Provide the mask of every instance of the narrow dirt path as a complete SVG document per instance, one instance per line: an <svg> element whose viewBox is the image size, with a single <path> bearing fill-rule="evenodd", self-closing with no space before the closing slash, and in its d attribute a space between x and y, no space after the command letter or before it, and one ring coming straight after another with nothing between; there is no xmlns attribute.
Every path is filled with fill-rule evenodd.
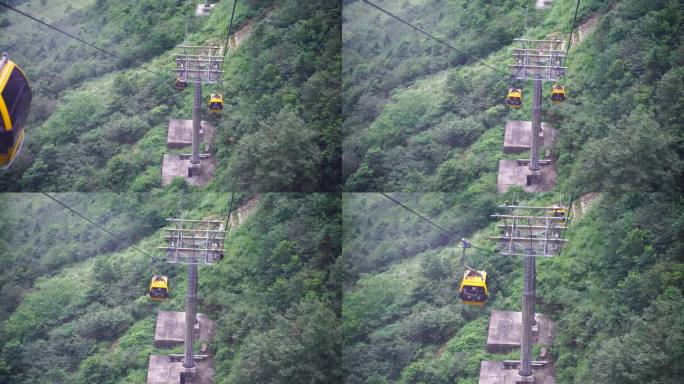
<svg viewBox="0 0 684 384"><path fill-rule="evenodd" d="M233 34L230 39L229 44L229 52L234 49L238 47L249 35L256 21L255 19L251 19ZM258 19L262 20L267 17L275 9L275 5L273 5L264 10L263 16Z"/></svg>
<svg viewBox="0 0 684 384"><path fill-rule="evenodd" d="M581 211L582 213L586 213L591 207L595 200L600 197L600 193L588 193L580 197L580 205Z"/></svg>
<svg viewBox="0 0 684 384"><path fill-rule="evenodd" d="M595 27L598 22L601 15L597 13L594 13L587 19L576 27L576 29L572 36L572 45L578 44L585 40L593 31Z"/></svg>
<svg viewBox="0 0 684 384"><path fill-rule="evenodd" d="M617 2L610 5L607 12L603 14L596 12L577 26L575 31L572 36L572 44L578 44L585 40L594 30L598 22L602 16L607 15L614 11L617 5Z"/></svg>
<svg viewBox="0 0 684 384"><path fill-rule="evenodd" d="M230 226L228 230L229 233L235 230L250 217L257 207L260 200L260 194L257 194L245 203L237 208L237 210L233 211L230 216L229 222Z"/></svg>
<svg viewBox="0 0 684 384"><path fill-rule="evenodd" d="M589 193L583 195L579 197L578 202L574 203L572 209L573 220L580 218L587 213L593 204L601 195L600 193L593 192Z"/></svg>

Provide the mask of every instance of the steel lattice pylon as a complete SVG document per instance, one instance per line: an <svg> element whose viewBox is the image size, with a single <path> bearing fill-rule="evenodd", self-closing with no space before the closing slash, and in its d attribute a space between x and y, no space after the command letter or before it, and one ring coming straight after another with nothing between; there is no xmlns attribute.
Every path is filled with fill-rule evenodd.
<svg viewBox="0 0 684 384"><path fill-rule="evenodd" d="M167 242L167 247L157 247L164 250L166 255L166 262L176 264L188 264L188 283L186 303L185 354L183 367L190 369L195 367L193 350L194 346L194 326L197 320L197 265L211 266L223 257L223 247L226 230L224 221L214 220L166 219L170 225L163 229L167 233L164 237Z"/></svg>
<svg viewBox="0 0 684 384"><path fill-rule="evenodd" d="M564 233L566 229L567 217L566 212L562 206L545 207L523 206L510 205L499 207L507 210L508 214L495 214L491 216L503 220L497 227L500 232L500 236L491 236L490 240L499 241L499 251L501 255L523 256L522 326L521 333L521 364L518 373L523 378L532 379L533 375L531 354L532 336L532 327L535 322L534 306L536 293L536 257L551 257L559 253L565 240ZM563 215L555 215L554 212L563 212Z"/></svg>
<svg viewBox="0 0 684 384"><path fill-rule="evenodd" d="M175 57L176 68L174 70L177 76L177 81L181 81L185 83L192 82L195 87L195 93L193 109L192 151L190 165L188 169L188 177L199 174L200 162L201 158L199 153L201 121L201 104L202 84L212 84L221 82L223 72L222 68L223 60L223 48L219 46L194 46L180 45L176 47L179 51Z"/></svg>
<svg viewBox="0 0 684 384"><path fill-rule="evenodd" d="M534 80L534 85L530 147L531 155L527 180L527 186L537 182L542 178L539 156L540 147L539 138L541 131L541 118L542 104L541 97L543 81L557 81L563 77L567 68L563 65L565 61L564 44L563 40L535 40L519 38L513 40L520 44L520 48L513 48L514 63L508 66L513 77L521 81Z"/></svg>
<svg viewBox="0 0 684 384"><path fill-rule="evenodd" d="M176 68L174 71L178 77L187 82L207 84L212 84L220 82L223 71L222 69L223 57L223 47L217 46L192 46L180 45L176 47L179 52L175 55Z"/></svg>
<svg viewBox="0 0 684 384"><path fill-rule="evenodd" d="M513 55L515 64L509 65L512 76L520 80L530 80L557 81L564 76L567 67L563 66L565 60L564 41L559 39L557 40L533 40L520 38L513 41L520 43L520 48L513 48Z"/></svg>
<svg viewBox="0 0 684 384"><path fill-rule="evenodd" d="M504 255L517 256L524 256L531 254L535 256L552 257L558 253L563 243L568 241L563 238L563 233L566 228L566 218L553 216L549 214L555 207L547 207L505 206L504 208L511 210L511 214L496 214L491 216L502 220L498 226L501 236L491 236L490 240L500 240L499 252ZM532 213L533 211L542 212L542 216Z"/></svg>
<svg viewBox="0 0 684 384"><path fill-rule="evenodd" d="M167 219L169 225L163 229L166 232L165 239L169 244L165 247L157 247L165 251L166 257L166 262L178 264L193 264L212 265L223 257L223 244L226 230L224 221L213 220Z"/></svg>

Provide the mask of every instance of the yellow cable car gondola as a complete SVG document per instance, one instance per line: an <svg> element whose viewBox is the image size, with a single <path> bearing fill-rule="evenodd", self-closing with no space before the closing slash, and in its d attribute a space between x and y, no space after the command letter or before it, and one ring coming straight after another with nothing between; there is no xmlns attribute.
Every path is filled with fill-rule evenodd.
<svg viewBox="0 0 684 384"><path fill-rule="evenodd" d="M515 108L521 108L522 104L522 93L521 89L513 87L509 89L507 97L507 103L510 107Z"/></svg>
<svg viewBox="0 0 684 384"><path fill-rule="evenodd" d="M562 85L554 85L552 88L552 92L551 99L554 104L558 104L564 101L565 99L565 87Z"/></svg>
<svg viewBox="0 0 684 384"><path fill-rule="evenodd" d="M168 277L164 276L154 275L150 283L149 290L149 295L151 300L156 301L162 301L169 298L169 292Z"/></svg>
<svg viewBox="0 0 684 384"><path fill-rule="evenodd" d="M187 81L183 80L181 77L177 77L175 81L175 84L176 90L181 91L185 90L187 87Z"/></svg>
<svg viewBox="0 0 684 384"><path fill-rule="evenodd" d="M552 217L556 217L563 218L564 221L567 217L567 209L561 205L559 206L554 206L551 211Z"/></svg>
<svg viewBox="0 0 684 384"><path fill-rule="evenodd" d="M26 76L22 71L14 62L10 61L7 53L3 52L0 63L0 169L7 169L19 153L24 139L24 124L28 115L32 99L32 92Z"/></svg>
<svg viewBox="0 0 684 384"><path fill-rule="evenodd" d="M215 93L211 95L208 105L209 112L213 114L219 113L223 108L223 95L220 93Z"/></svg>
<svg viewBox="0 0 684 384"><path fill-rule="evenodd" d="M478 271L468 267L467 267L460 285L459 291L459 295L463 303L469 305L473 305L481 307L484 306L488 297L487 276L486 271Z"/></svg>

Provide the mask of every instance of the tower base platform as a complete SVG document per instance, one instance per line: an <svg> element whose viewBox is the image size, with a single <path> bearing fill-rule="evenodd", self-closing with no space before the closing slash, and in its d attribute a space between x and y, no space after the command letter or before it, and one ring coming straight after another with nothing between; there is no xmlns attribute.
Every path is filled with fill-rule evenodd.
<svg viewBox="0 0 684 384"><path fill-rule="evenodd" d="M551 0L536 0L535 4L535 8L538 9L550 9L552 6L553 1Z"/></svg>
<svg viewBox="0 0 684 384"><path fill-rule="evenodd" d="M196 6L195 13L196 16L208 16L214 8L215 8L216 4L210 4L207 6L205 6L204 1Z"/></svg>
<svg viewBox="0 0 684 384"><path fill-rule="evenodd" d="M214 368L212 358L203 356L195 358L195 367L191 369L187 369L182 366L183 362L183 358L179 356L157 355L150 355L150 358L148 367L147 384L213 384L214 380Z"/></svg>
<svg viewBox="0 0 684 384"><path fill-rule="evenodd" d="M520 348L521 343L522 313L515 311L492 310L490 317L487 340L487 351L490 353L506 353ZM535 318L538 324L533 328L532 341L533 343L547 346L552 345L555 334L555 322L544 315L536 313Z"/></svg>
<svg viewBox="0 0 684 384"><path fill-rule="evenodd" d="M200 165L199 172L190 176L188 171L190 167L190 155L182 155L164 154L162 168L162 186L169 185L174 177L181 177L185 179L189 185L198 186L206 185L213 177L216 166L216 162L210 154L200 155Z"/></svg>
<svg viewBox="0 0 684 384"><path fill-rule="evenodd" d="M531 121L507 120L505 128L503 149L505 153L519 153L531 149L531 137L532 125ZM557 131L549 124L545 123L541 123L541 129L540 142L541 148L540 155L543 159L550 157L551 151L556 142Z"/></svg>
<svg viewBox="0 0 684 384"><path fill-rule="evenodd" d="M536 384L555 384L555 370L552 363L548 363L541 365L533 361L532 367L534 372L533 381L526 381L518 375L519 362L513 361L482 361L480 371L479 384L505 384L528 383L532 382Z"/></svg>
<svg viewBox="0 0 684 384"><path fill-rule="evenodd" d="M179 148L192 145L192 138L193 124L192 120L170 119L167 132L167 147L172 148ZM203 144L205 152L209 150L209 146L213 141L213 135L214 131L213 126L206 121L201 121L200 136L200 147L201 149Z"/></svg>
<svg viewBox="0 0 684 384"><path fill-rule="evenodd" d="M500 160L497 181L497 193L504 193L512 186L518 186L527 192L544 192L552 190L556 183L557 172L552 161L540 161L541 169L541 174L538 180L528 185L528 177L529 173L528 166L528 162L524 160Z"/></svg>
<svg viewBox="0 0 684 384"><path fill-rule="evenodd" d="M171 311L160 311L157 316L156 322L154 346L158 348L170 348L184 344L185 326L186 319L185 312ZM213 320L209 319L206 315L200 313L197 316L200 322L195 325L195 336L199 338L200 343L207 343L211 341L213 337L215 325Z"/></svg>

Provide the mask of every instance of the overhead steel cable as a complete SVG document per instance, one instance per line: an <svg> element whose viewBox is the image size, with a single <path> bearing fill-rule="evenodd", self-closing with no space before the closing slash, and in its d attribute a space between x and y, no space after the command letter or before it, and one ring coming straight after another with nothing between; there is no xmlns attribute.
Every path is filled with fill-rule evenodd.
<svg viewBox="0 0 684 384"><path fill-rule="evenodd" d="M190 16L192 11L192 7L191 7L193 2L192 0L188 0L187 3L188 3L187 12L186 18L185 29L184 39L187 39L189 27Z"/></svg>
<svg viewBox="0 0 684 384"><path fill-rule="evenodd" d="M221 65L222 69L225 62L225 58L227 54L230 40L231 36L232 26L235 12L237 0L234 0L232 7L231 15L227 30L226 41L224 46L224 50ZM222 94L224 91L223 80L223 76L221 76L221 88ZM236 41L236 46L237 44L237 39Z"/></svg>
<svg viewBox="0 0 684 384"><path fill-rule="evenodd" d="M367 0L363 0L363 2L373 7L400 22L408 26L418 32L450 48L455 51L460 53L489 68L502 74L507 77L511 76L508 73L494 67L482 60L457 48L444 40L435 36L405 20L381 7Z"/></svg>
<svg viewBox="0 0 684 384"><path fill-rule="evenodd" d="M415 211L398 200L387 194L381 191L381 194L398 205L424 220L445 233L450 237L455 238L454 234L441 226L437 224L425 216Z"/></svg>
<svg viewBox="0 0 684 384"><path fill-rule="evenodd" d="M115 239L121 241L121 236L114 233L105 228L74 209L56 198L48 193L42 192L42 194L49 198L60 205L79 217L106 233ZM128 242L128 246L149 257L154 261L156 261L156 257L129 243Z"/></svg>
<svg viewBox="0 0 684 384"><path fill-rule="evenodd" d="M528 13L530 6L531 2L532 1L528 0L524 3L526 4L525 9L524 16L523 31L522 36L524 40L525 37L525 33L527 30L527 19Z"/></svg>
<svg viewBox="0 0 684 384"><path fill-rule="evenodd" d="M563 231L562 239L560 245L558 256L560 256L562 252L564 243L565 241L565 235L570 224L571 223L570 216L571 211L573 202L574 202L575 191L573 191L571 195L570 202L568 208L568 212L566 218L566 222L567 222L564 230Z"/></svg>
<svg viewBox="0 0 684 384"><path fill-rule="evenodd" d="M462 241L465 249L470 247L491 253L491 251L486 249L475 246L469 242L464 239L460 238L450 231L444 228L425 216L417 212L404 204L400 201L389 195L383 192L379 192L384 196L396 204L407 210L435 227L439 229L449 236L453 240ZM466 242L468 245L467 247L465 244Z"/></svg>
<svg viewBox="0 0 684 384"><path fill-rule="evenodd" d="M228 209L224 226L223 241L222 240L220 252L223 252L223 249L225 241L226 235L228 232L228 227L234 199L235 192L232 192L231 195Z"/></svg>
<svg viewBox="0 0 684 384"><path fill-rule="evenodd" d="M222 61L222 67L226 57L229 43L230 39L230 35L232 30L232 26L236 7L237 0L234 0L232 7L231 15L227 29L227 33L226 40L224 47L224 49Z"/></svg>
<svg viewBox="0 0 684 384"><path fill-rule="evenodd" d="M561 29L561 38L564 33L565 12L565 0L562 0L561 3L561 23L560 21Z"/></svg>
<svg viewBox="0 0 684 384"><path fill-rule="evenodd" d="M125 59L110 51L104 49L95 45L72 34L48 23L33 16L12 6L0 1L0 5L6 8L32 20L51 29L67 36L98 51L103 53L111 57L117 58L122 61L125 61ZM146 68L141 65L137 64L132 65L145 71L161 77L167 77L162 74L151 70Z"/></svg>
<svg viewBox="0 0 684 384"><path fill-rule="evenodd" d="M572 36L574 32L574 28L575 28L578 11L580 4L580 0L577 0L576 6L570 31L568 41L568 45L566 49L566 52L564 60L564 66L566 66L570 48L572 44ZM563 74L563 77L565 77L565 74Z"/></svg>

